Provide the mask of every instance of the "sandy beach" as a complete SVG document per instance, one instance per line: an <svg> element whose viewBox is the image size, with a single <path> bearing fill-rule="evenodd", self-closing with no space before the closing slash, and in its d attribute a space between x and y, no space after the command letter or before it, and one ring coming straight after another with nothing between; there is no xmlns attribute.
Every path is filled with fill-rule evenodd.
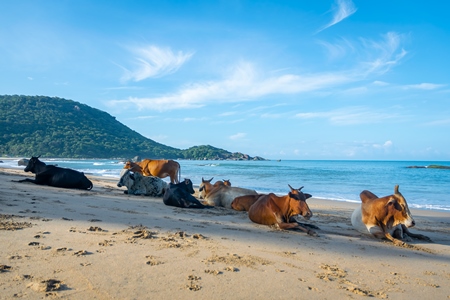
<svg viewBox="0 0 450 300"><path fill-rule="evenodd" d="M366 297L385 299L450 299L450 212L411 210L416 222L412 232L426 235L432 239L433 243L414 240L409 248L394 246L391 242L378 240L358 233L351 228L350 215L357 204L344 202L307 199L314 216L310 221L299 220L319 227L319 237L312 237L300 232L290 232L252 223L246 213L220 208L200 210L166 207L160 198L125 195L116 185L116 180L90 177L94 184L93 190L87 191L65 189L14 182L32 174L10 169L0 169L0 299L47 299L59 298L76 299L359 299Z"/></svg>

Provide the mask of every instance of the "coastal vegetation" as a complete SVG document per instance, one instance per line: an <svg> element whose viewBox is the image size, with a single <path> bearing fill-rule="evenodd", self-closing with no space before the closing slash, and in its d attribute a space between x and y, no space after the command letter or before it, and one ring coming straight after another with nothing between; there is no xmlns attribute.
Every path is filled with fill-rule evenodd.
<svg viewBox="0 0 450 300"><path fill-rule="evenodd" d="M161 144L145 137L116 120L113 116L105 112L75 101L56 97L11 95L0 95L0 155L18 157L23 156L28 157L39 155L44 157L77 158L122 158L127 159L138 156L143 158L190 159L204 159L257 160L262 158L254 158L238 152L234 153L208 145L196 146L183 150Z"/></svg>

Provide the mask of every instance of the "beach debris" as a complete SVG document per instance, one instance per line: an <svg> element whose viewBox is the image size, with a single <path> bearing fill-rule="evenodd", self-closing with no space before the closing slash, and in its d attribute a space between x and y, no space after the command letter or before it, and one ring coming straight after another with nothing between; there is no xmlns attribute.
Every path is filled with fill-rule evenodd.
<svg viewBox="0 0 450 300"><path fill-rule="evenodd" d="M218 270L211 270L207 269L203 271L206 272L204 273L215 275L223 274L224 273Z"/></svg>
<svg viewBox="0 0 450 300"><path fill-rule="evenodd" d="M98 232L102 232L107 231L102 229L102 228L95 226L91 226L86 230L91 231Z"/></svg>
<svg viewBox="0 0 450 300"><path fill-rule="evenodd" d="M32 246L38 246L41 244L38 242L31 242L27 245Z"/></svg>
<svg viewBox="0 0 450 300"><path fill-rule="evenodd" d="M0 265L0 273L8 271L11 269L11 266L4 265Z"/></svg>
<svg viewBox="0 0 450 300"><path fill-rule="evenodd" d="M14 218L24 218L20 216L12 215L0 214L0 230L17 230L25 228L28 228L33 226L33 224L29 222L18 222L14 221Z"/></svg>
<svg viewBox="0 0 450 300"><path fill-rule="evenodd" d="M157 260L157 258L151 255L146 256L147 259L149 259L146 263L147 265L154 266L162 264L164 264L164 262L160 261Z"/></svg>
<svg viewBox="0 0 450 300"><path fill-rule="evenodd" d="M83 256L89 254L86 250L80 250L76 252L72 255L80 256Z"/></svg>
<svg viewBox="0 0 450 300"><path fill-rule="evenodd" d="M190 276L189 274L187 279L191 282L185 287L189 290L194 291L198 291L202 288L201 287L198 283L197 285L197 281L201 280L201 277L197 276L191 274Z"/></svg>
<svg viewBox="0 0 450 300"><path fill-rule="evenodd" d="M112 240L104 240L103 242L99 242L98 245L103 246L113 246L114 241Z"/></svg>
<svg viewBox="0 0 450 300"><path fill-rule="evenodd" d="M316 277L323 280L328 281L334 281L338 279L345 278L347 275L347 271L343 270L336 266L331 266L327 264L323 264L319 267L327 272L323 273L319 273Z"/></svg>
<svg viewBox="0 0 450 300"><path fill-rule="evenodd" d="M241 256L237 254L233 254L227 253L227 256L223 256L213 255L202 262L209 263L222 263L231 266L233 265L250 267L251 268L255 268L255 265L269 265L273 263L268 260L256 256L248 255ZM227 267L226 271L230 271L237 272L240 270L234 267Z"/></svg>
<svg viewBox="0 0 450 300"><path fill-rule="evenodd" d="M102 220L98 219L91 219L87 221L91 222L102 222Z"/></svg>
<svg viewBox="0 0 450 300"><path fill-rule="evenodd" d="M62 283L61 281L54 279L49 279L45 280L41 280L30 283L27 287L28 287L38 292L43 292L56 291L61 289Z"/></svg>
<svg viewBox="0 0 450 300"><path fill-rule="evenodd" d="M235 267L231 266L228 266L224 268L224 270L232 272L239 272L239 269Z"/></svg>

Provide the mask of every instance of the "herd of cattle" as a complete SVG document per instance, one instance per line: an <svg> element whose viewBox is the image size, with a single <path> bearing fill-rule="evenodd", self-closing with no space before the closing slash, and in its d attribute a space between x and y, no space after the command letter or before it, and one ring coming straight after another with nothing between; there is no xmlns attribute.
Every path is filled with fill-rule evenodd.
<svg viewBox="0 0 450 300"><path fill-rule="evenodd" d="M296 189L288 185L290 189L287 195L279 196L272 193L266 194L260 194L253 190L231 186L229 180L217 181L212 184L212 178L208 180L203 179L199 187L199 197L202 201L194 197L195 192L192 181L188 179L181 180L179 163L172 160L154 160L146 159L140 162L127 162L122 171L117 186L128 188L124 193L128 194L161 197L166 205L184 208L212 208L219 206L240 211L246 211L250 220L256 223L266 225L275 225L282 229L290 229L299 230L313 236L317 236L317 232L310 229L320 229L315 225L298 222L295 217L301 214L307 221L313 215L305 200L313 196L302 192L302 187ZM371 192L364 190L360 195L362 203L353 213L351 217L351 222L354 228L362 233L369 234L377 238L385 238L400 246L411 237L432 242L429 238L423 235L412 233L407 229L414 226L415 222L410 213L407 202L399 191L399 186L395 185L394 194L380 198ZM81 172L74 170L45 164L36 157L32 157L23 171L35 173L35 179L23 179L18 182L31 182L36 184L67 188L75 188L89 190L93 188L92 182ZM170 184L160 178L170 177Z"/></svg>

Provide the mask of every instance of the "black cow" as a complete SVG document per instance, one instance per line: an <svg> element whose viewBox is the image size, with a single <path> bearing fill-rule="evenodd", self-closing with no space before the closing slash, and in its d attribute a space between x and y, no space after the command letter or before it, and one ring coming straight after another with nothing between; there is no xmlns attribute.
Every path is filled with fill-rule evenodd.
<svg viewBox="0 0 450 300"><path fill-rule="evenodd" d="M39 156L37 157L32 157L29 161L24 171L29 172L36 174L34 180L27 178L17 182L30 182L41 185L47 185L55 187L69 188L73 188L91 190L93 186L92 182L81 172L67 168L63 168L51 165L47 165L43 162L39 160Z"/></svg>
<svg viewBox="0 0 450 300"><path fill-rule="evenodd" d="M183 208L213 208L213 206L204 205L195 198L195 197L191 195L195 193L191 179L187 179L177 184L169 183L169 187L165 191L163 199L164 204L169 206L173 206Z"/></svg>

